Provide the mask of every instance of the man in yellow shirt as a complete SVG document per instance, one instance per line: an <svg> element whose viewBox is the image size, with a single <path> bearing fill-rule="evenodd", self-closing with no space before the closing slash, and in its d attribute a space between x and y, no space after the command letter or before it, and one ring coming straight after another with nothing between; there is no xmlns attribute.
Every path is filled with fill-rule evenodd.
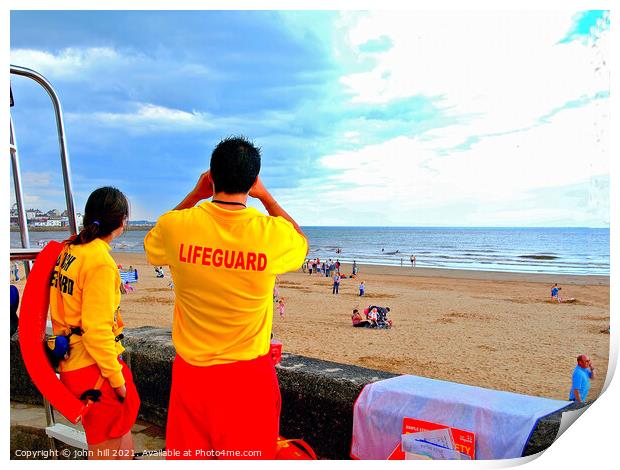
<svg viewBox="0 0 620 470"><path fill-rule="evenodd" d="M143 241L148 260L152 265L169 265L176 295L172 336L177 355L174 364L166 436L168 458L274 458L279 424L280 394L274 367L268 354L273 314L273 290L276 275L298 269L308 252L307 240L300 228L269 193L259 178L260 151L243 138L232 137L221 141L213 151L209 171L202 174L196 186L175 209L162 215ZM261 201L270 216L246 206L248 195ZM213 196L212 201L196 204Z"/></svg>

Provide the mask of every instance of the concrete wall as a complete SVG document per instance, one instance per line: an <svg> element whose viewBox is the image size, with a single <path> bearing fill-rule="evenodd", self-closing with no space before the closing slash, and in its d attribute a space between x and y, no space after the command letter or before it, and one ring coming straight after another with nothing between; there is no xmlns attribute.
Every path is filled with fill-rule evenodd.
<svg viewBox="0 0 620 470"><path fill-rule="evenodd" d="M354 402L364 386L369 383L393 377L391 373L288 354L283 354L281 365L277 369L282 397L282 410L280 428L281 435L291 438L301 438L307 441L321 459L348 459L350 450ZM174 356L170 330L150 327L126 329L124 343L127 349L123 359L131 366L142 402L139 418L164 427L170 390L172 363ZM16 336L11 339L11 400L35 404L41 404L41 397L30 381L23 365ZM531 455L549 447L555 438L559 429L561 413L555 413L539 422L527 445L524 455Z"/></svg>

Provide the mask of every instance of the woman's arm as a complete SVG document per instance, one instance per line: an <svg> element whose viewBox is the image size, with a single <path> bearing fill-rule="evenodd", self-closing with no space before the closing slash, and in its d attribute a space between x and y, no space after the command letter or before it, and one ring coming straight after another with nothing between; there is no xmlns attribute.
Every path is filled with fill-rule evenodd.
<svg viewBox="0 0 620 470"><path fill-rule="evenodd" d="M117 284L117 274L112 266L106 265L90 269L86 275L82 295L82 341L87 352L96 362L101 371L101 375L108 380L114 389L123 386L125 382L122 372L122 368L117 358L117 354L115 336L113 332L114 320L114 315L118 307L115 303Z"/></svg>

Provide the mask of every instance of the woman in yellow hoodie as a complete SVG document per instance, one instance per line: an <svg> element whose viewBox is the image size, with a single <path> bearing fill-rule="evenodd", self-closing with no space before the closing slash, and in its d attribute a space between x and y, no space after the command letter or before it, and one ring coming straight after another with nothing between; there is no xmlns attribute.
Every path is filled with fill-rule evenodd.
<svg viewBox="0 0 620 470"><path fill-rule="evenodd" d="M123 233L128 218L129 206L127 199L117 188L104 187L96 190L90 195L86 204L82 230L79 234L67 240L52 275L50 291L50 305L54 334L69 336L69 351L59 366L61 381L80 399L92 401L90 408L82 420L89 448L89 459L121 459L133 457L134 448L131 429L136 419L140 401L129 369L120 356L124 350L121 343L123 326L120 310L120 275L116 264L110 254L110 242Z"/></svg>

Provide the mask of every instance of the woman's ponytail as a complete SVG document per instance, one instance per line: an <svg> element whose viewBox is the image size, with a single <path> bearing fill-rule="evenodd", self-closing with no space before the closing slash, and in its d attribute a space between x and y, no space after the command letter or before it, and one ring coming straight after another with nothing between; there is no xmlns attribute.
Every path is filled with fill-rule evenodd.
<svg viewBox="0 0 620 470"><path fill-rule="evenodd" d="M112 187L104 187L96 190L90 195L86 204L83 222L83 227L77 236L71 238L66 242L70 245L86 244L97 238L107 236L115 230L122 226L129 213L129 204L127 199L121 191Z"/></svg>

